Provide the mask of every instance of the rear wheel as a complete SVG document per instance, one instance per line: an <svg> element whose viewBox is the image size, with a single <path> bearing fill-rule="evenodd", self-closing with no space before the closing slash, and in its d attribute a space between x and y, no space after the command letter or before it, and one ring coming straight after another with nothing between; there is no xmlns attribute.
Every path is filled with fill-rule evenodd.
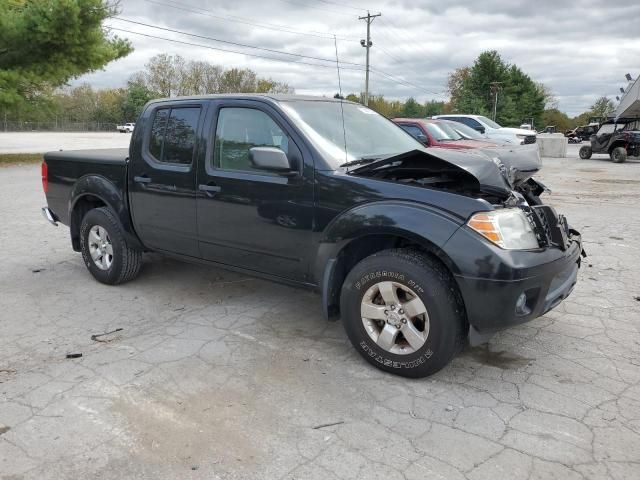
<svg viewBox="0 0 640 480"><path fill-rule="evenodd" d="M616 147L610 152L610 156L611 160L615 163L622 163L626 161L627 157L627 152L625 148L623 147Z"/></svg>
<svg viewBox="0 0 640 480"><path fill-rule="evenodd" d="M341 299L341 311L346 332L355 348L370 363L383 370L407 377L422 377L433 374L445 366L460 349L464 341L464 311L461 299L453 279L448 271L436 259L410 248L383 251L366 258L354 267L348 275L343 285Z"/></svg>
<svg viewBox="0 0 640 480"><path fill-rule="evenodd" d="M592 150L590 146L582 146L579 151L579 155L581 159L590 159L592 155Z"/></svg>
<svg viewBox="0 0 640 480"><path fill-rule="evenodd" d="M122 283L133 279L138 275L141 265L141 252L130 248L127 245L119 223L114 213L109 208L104 207L90 210L83 218L80 230L82 255L86 266L95 279L103 283L112 285Z"/></svg>

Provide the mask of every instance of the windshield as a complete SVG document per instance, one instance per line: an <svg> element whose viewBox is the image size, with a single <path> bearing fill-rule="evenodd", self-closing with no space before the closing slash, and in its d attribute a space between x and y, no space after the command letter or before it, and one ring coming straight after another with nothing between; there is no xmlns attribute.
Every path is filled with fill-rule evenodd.
<svg viewBox="0 0 640 480"><path fill-rule="evenodd" d="M476 139L481 140L486 139L486 136L482 134L476 130L464 124L456 122L447 122L451 123L451 127L459 134L464 138L469 139Z"/></svg>
<svg viewBox="0 0 640 480"><path fill-rule="evenodd" d="M478 120L488 126L492 128L497 129L502 128L500 125L486 117L482 116L477 116Z"/></svg>
<svg viewBox="0 0 640 480"><path fill-rule="evenodd" d="M381 158L417 149L422 149L423 146L403 130L389 120L364 106L350 103L342 103L344 111L344 130L342 121L341 102L327 101L281 101L280 104L283 109L305 133L309 139L331 164L334 169L347 162L367 158Z"/></svg>
<svg viewBox="0 0 640 480"><path fill-rule="evenodd" d="M438 122L436 123L425 123L425 126L428 131L430 135L438 141L450 141L461 140L462 136L450 125L443 122Z"/></svg>

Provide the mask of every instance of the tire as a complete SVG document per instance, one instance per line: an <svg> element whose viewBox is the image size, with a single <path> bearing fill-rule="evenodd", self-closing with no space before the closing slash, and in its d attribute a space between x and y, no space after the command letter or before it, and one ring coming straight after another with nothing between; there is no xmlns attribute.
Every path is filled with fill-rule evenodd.
<svg viewBox="0 0 640 480"><path fill-rule="evenodd" d="M134 279L139 273L142 261L140 251L130 248L126 243L118 219L109 208L103 207L88 211L82 221L80 230L82 255L85 265L95 279L104 284L115 285Z"/></svg>
<svg viewBox="0 0 640 480"><path fill-rule="evenodd" d="M623 147L617 147L613 149L612 149L610 153L610 157L613 162L616 163L622 163L626 161L627 159L627 152L625 148Z"/></svg>
<svg viewBox="0 0 640 480"><path fill-rule="evenodd" d="M592 155L592 150L590 146L582 146L579 151L579 157L582 159L590 159Z"/></svg>
<svg viewBox="0 0 640 480"><path fill-rule="evenodd" d="M412 249L395 249L382 251L362 260L348 274L343 285L341 295L341 309L344 326L349 339L358 352L369 362L382 370L407 377L416 378L428 376L438 371L447 365L464 344L466 320L462 299L450 272L434 258ZM412 300L411 312L403 310ZM383 298L383 290L385 298L391 296L393 301L389 302ZM370 313L372 318L364 317L364 312ZM412 315L425 310L424 314ZM397 299L396 307L392 306Z"/></svg>

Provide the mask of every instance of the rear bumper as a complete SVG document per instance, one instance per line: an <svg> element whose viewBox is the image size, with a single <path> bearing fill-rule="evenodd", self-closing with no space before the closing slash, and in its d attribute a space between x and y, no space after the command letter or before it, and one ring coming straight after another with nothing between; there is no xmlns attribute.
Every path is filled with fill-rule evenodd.
<svg viewBox="0 0 640 480"><path fill-rule="evenodd" d="M54 226L58 226L58 222L59 220L53 211L48 207L43 207L41 210L43 217Z"/></svg>
<svg viewBox="0 0 640 480"><path fill-rule="evenodd" d="M581 259L582 247L580 235L572 235L569 247L563 251L557 247L549 248L539 252L509 251L502 250L483 244L481 248L473 248L476 253L475 274L457 274L455 277L461 292L471 330L470 339L477 341L479 337L487 337L500 330L530 321L550 311L570 295L576 283ZM526 301L522 304L522 294L526 295Z"/></svg>

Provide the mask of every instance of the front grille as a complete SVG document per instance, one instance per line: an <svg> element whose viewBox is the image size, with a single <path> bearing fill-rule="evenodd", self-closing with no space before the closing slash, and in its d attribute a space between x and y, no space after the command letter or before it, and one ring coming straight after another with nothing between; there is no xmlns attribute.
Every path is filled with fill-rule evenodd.
<svg viewBox="0 0 640 480"><path fill-rule="evenodd" d="M537 139L537 136L533 135L529 135L524 138L524 144L532 144L536 143Z"/></svg>
<svg viewBox="0 0 640 480"><path fill-rule="evenodd" d="M563 215L558 215L554 209L547 205L539 205L531 207L533 214L533 219L536 226L535 230L541 246L553 245L559 247L564 250L569 246L569 229L566 220Z"/></svg>

